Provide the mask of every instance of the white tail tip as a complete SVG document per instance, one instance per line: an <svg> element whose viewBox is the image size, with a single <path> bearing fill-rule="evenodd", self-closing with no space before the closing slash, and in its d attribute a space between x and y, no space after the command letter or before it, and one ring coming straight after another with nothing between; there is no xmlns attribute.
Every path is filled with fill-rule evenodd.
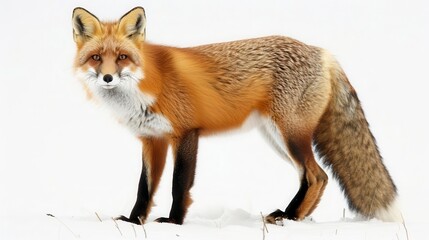
<svg viewBox="0 0 429 240"><path fill-rule="evenodd" d="M396 197L394 201L385 208L378 210L375 214L375 218L376 218L383 221L390 222L403 222L403 219L402 214L400 210L398 198Z"/></svg>

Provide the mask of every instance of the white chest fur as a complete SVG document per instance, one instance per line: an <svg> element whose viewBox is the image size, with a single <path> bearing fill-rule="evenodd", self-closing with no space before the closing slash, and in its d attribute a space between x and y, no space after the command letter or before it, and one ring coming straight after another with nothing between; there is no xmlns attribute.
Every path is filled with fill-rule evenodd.
<svg viewBox="0 0 429 240"><path fill-rule="evenodd" d="M141 93L139 90L132 90L128 89L125 91L120 88L115 88L113 89L98 89L98 94L105 106L111 109L117 118L119 118L120 122L126 125L132 132L138 136L160 136L172 131L172 127L167 118L160 114L151 112L149 107L154 103L155 99L149 95Z"/></svg>
<svg viewBox="0 0 429 240"><path fill-rule="evenodd" d="M144 78L144 72L139 68L133 71L129 68L125 68L118 74L112 74L113 80L109 82L105 82L104 75L98 73L94 68L90 68L84 71L78 69L77 73L78 77L82 80L95 96L101 101L103 105L110 109L119 120L129 128L132 132L138 136L158 136L172 132L172 127L168 119L160 114L154 113L149 110L150 106L154 104L155 98L148 94L141 92L138 87L139 82Z"/></svg>

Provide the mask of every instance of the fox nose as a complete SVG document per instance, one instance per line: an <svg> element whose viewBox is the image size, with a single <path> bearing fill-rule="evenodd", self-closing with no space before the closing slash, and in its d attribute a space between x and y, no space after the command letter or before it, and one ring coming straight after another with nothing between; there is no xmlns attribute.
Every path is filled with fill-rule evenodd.
<svg viewBox="0 0 429 240"><path fill-rule="evenodd" d="M104 74L103 80L107 83L109 83L113 81L113 79L112 75L108 74L106 74L105 76Z"/></svg>

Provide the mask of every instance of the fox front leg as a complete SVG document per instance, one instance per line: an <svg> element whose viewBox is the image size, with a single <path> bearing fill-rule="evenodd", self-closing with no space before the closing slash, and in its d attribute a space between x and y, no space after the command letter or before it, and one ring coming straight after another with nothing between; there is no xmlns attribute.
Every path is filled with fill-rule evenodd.
<svg viewBox="0 0 429 240"><path fill-rule="evenodd" d="M147 138L140 138L143 144L142 169L138 189L136 202L131 212L130 217L121 216L117 219L137 224L144 222L149 214L152 203L153 196L158 186L165 164L168 146L168 142L164 139L155 137L151 137Z"/></svg>
<svg viewBox="0 0 429 240"><path fill-rule="evenodd" d="M198 144L198 130L191 130L175 140L173 143L173 147L175 154L175 162L173 176L173 186L172 191L173 201L169 216L168 218L164 217L156 219L157 222L164 222L178 224L182 224L188 208L192 201L189 192L194 182L196 163Z"/></svg>

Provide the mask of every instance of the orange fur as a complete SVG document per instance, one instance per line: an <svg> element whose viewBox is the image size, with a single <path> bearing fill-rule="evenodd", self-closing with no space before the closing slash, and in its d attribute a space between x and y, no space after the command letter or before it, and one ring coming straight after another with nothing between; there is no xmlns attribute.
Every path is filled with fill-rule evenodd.
<svg viewBox="0 0 429 240"><path fill-rule="evenodd" d="M239 89L232 94L226 96L219 93L213 86L217 82L217 77L226 73L216 69L215 65L207 58L190 49L180 49L144 44L143 49L145 72L146 79L140 83L141 92L147 92L155 95L157 100L153 107L154 111L162 111L162 109L169 109L163 113L171 122L177 131L188 128L199 128L203 133L207 133L239 127L251 112L256 110L264 114L269 101L268 88L272 79L260 79L256 73L244 82L248 87ZM184 91L178 92L178 88Z"/></svg>
<svg viewBox="0 0 429 240"><path fill-rule="evenodd" d="M143 158L147 165L150 166L151 171L150 172L150 179L151 181L148 186L152 189L156 189L158 185L164 169L166 158L168 146L168 142L164 139L156 138L141 138L143 145L143 153L144 157Z"/></svg>

